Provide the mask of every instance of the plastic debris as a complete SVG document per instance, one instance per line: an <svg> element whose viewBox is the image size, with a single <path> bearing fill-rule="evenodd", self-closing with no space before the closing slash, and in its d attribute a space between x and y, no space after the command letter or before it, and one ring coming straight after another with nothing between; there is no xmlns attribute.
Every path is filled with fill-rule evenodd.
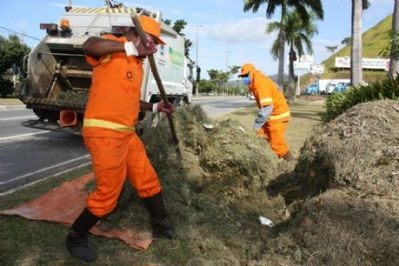
<svg viewBox="0 0 399 266"><path fill-rule="evenodd" d="M272 227L274 226L273 222L269 219L265 217L261 216L259 216L260 223L263 225L270 226L268 227Z"/></svg>
<svg viewBox="0 0 399 266"><path fill-rule="evenodd" d="M206 129L210 130L214 128L215 126L213 124L209 124L203 123L203 127Z"/></svg>

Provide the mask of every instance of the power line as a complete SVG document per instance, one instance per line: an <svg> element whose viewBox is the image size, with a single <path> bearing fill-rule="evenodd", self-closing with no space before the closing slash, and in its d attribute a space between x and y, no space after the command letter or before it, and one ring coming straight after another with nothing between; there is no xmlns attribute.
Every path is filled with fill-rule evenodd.
<svg viewBox="0 0 399 266"><path fill-rule="evenodd" d="M35 40L39 41L41 40L37 38L23 33L18 32L2 26L0 26L0 28L4 29L5 30L13 33L16 34L29 38Z"/></svg>

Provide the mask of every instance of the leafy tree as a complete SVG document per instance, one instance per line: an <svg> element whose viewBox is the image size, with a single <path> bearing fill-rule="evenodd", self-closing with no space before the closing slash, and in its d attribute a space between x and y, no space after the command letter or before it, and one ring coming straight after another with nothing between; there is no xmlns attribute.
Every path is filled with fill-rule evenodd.
<svg viewBox="0 0 399 266"><path fill-rule="evenodd" d="M10 93L10 89L12 90L12 86L10 87L10 74L6 75L8 71L18 72L18 69L22 69L24 57L30 52L30 48L26 45L22 43L17 35L11 35L8 39L0 36L0 85L0 93L3 97Z"/></svg>
<svg viewBox="0 0 399 266"><path fill-rule="evenodd" d="M223 82L227 82L229 78L230 74L231 75L230 71L226 72L220 70L211 69L207 71L209 76L211 80L216 81Z"/></svg>
<svg viewBox="0 0 399 266"><path fill-rule="evenodd" d="M162 20L165 24L170 26L172 22L170 19L164 19Z"/></svg>
<svg viewBox="0 0 399 266"><path fill-rule="evenodd" d="M334 46L326 46L326 49L333 54L335 53L335 52L338 48L338 46L336 45Z"/></svg>
<svg viewBox="0 0 399 266"><path fill-rule="evenodd" d="M184 35L186 34L182 33L182 31L185 27L187 24L188 23L184 20L182 19L180 20L176 20L174 23L173 28L179 35L184 36L186 36Z"/></svg>
<svg viewBox="0 0 399 266"><path fill-rule="evenodd" d="M188 59L190 57L189 54L190 50L188 50L192 47L192 43L193 44L191 40L187 38L185 38L185 55Z"/></svg>
<svg viewBox="0 0 399 266"><path fill-rule="evenodd" d="M207 94L212 92L216 90L215 82L213 82L209 80L201 80L198 84L198 88L200 93L207 93Z"/></svg>
<svg viewBox="0 0 399 266"><path fill-rule="evenodd" d="M241 66L234 65L236 66L231 66L229 67L230 71L231 76L232 75L236 75L235 74L239 73Z"/></svg>
<svg viewBox="0 0 399 266"><path fill-rule="evenodd" d="M278 56L278 76L277 83L281 86L283 85L284 77L284 68L285 46L286 39L285 32L288 8L291 7L295 8L299 14L300 17L306 24L310 17L308 11L309 10L313 11L319 19L323 19L324 13L321 0L256 0L244 0L244 12L251 10L256 13L262 4L267 4L266 13L266 17L269 18L273 15L277 7L281 7L281 13L280 28L278 36L279 43Z"/></svg>
<svg viewBox="0 0 399 266"><path fill-rule="evenodd" d="M187 23L185 20L181 19L175 21L172 27L178 34L184 37L185 37L185 55L188 59L190 56L189 57L190 52L190 48L191 48L193 43L192 42L190 39L186 38L184 33L183 32L184 29L187 24ZM166 19L162 21L167 25L171 25L172 23L172 21L170 19Z"/></svg>
<svg viewBox="0 0 399 266"><path fill-rule="evenodd" d="M347 45L351 43L351 37L348 37L344 38L341 42L341 44L346 45Z"/></svg>

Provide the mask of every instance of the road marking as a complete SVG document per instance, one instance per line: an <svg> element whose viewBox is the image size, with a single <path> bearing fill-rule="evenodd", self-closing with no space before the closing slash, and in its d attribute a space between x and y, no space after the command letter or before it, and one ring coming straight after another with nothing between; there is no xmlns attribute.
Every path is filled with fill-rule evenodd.
<svg viewBox="0 0 399 266"><path fill-rule="evenodd" d="M66 161L63 162L52 166L43 168L37 171L30 173L17 177L11 179L3 182L0 181L0 185L6 184L16 180L18 180L32 175L46 171L54 168L68 164L82 159L89 158L90 155L88 154L77 158Z"/></svg>
<svg viewBox="0 0 399 266"><path fill-rule="evenodd" d="M22 116L16 117L4 118L0 118L0 121L5 121L16 120L29 119L33 118L37 118L37 116L29 115L31 116Z"/></svg>
<svg viewBox="0 0 399 266"><path fill-rule="evenodd" d="M49 179L50 178L58 176L69 172L77 169L82 168L86 166L91 164L91 162L87 162L71 168L65 170L60 172L53 175L48 176L41 179L36 180L27 184L20 186L16 188L13 188L5 192L1 192L0 195L0 197L3 196L7 195L27 187L29 187Z"/></svg>
<svg viewBox="0 0 399 266"><path fill-rule="evenodd" d="M13 136L3 137L0 138L0 141L15 139L27 137L40 134L51 132L48 130L44 131L37 132L22 134Z"/></svg>

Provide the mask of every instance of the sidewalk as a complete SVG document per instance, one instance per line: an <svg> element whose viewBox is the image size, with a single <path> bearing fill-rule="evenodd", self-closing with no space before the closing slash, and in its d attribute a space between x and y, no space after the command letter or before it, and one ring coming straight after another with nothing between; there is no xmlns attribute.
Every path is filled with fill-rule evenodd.
<svg viewBox="0 0 399 266"><path fill-rule="evenodd" d="M0 98L0 109L16 109L25 108L25 104L22 103L19 99L11 98Z"/></svg>

